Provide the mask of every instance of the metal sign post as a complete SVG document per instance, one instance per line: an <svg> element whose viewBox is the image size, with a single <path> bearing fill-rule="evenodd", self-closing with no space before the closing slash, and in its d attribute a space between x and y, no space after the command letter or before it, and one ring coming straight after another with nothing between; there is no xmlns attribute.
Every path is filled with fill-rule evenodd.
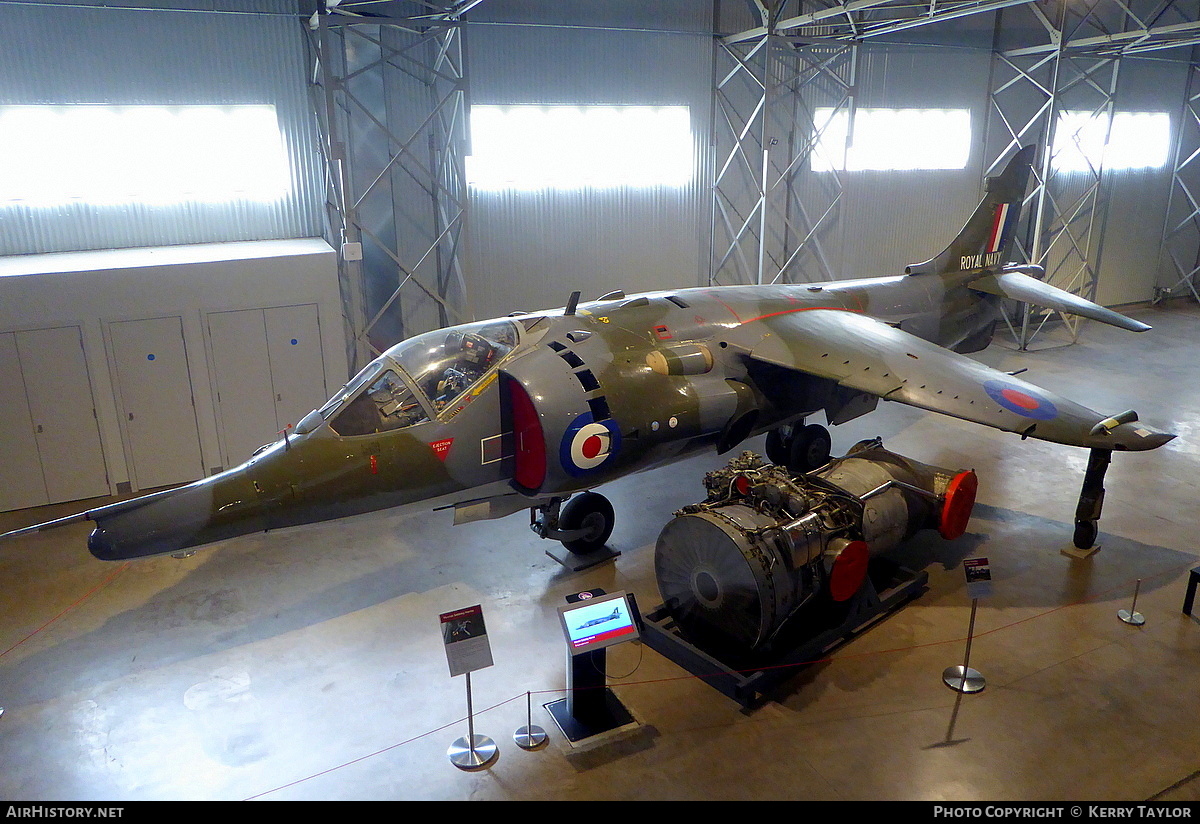
<svg viewBox="0 0 1200 824"><path fill-rule="evenodd" d="M963 693L975 693L983 690L986 685L985 679L981 673L969 667L970 656L978 599L972 599L972 606L964 662L961 666L953 666L944 670L942 678L944 683L950 688Z"/></svg>
<svg viewBox="0 0 1200 824"><path fill-rule="evenodd" d="M468 735L455 740L448 749L447 754L452 764L463 770L472 770L483 769L491 765L498 757L498 748L494 741L487 736L474 734L474 730L470 672L466 672L466 679L468 718Z"/></svg>
<svg viewBox="0 0 1200 824"><path fill-rule="evenodd" d="M1120 620L1128 624L1138 626L1142 625L1146 622L1144 616L1136 611L1136 602L1140 589L1141 579L1138 579L1135 586L1135 590L1132 603L1129 610L1118 610L1118 616Z"/></svg>
<svg viewBox="0 0 1200 824"><path fill-rule="evenodd" d="M949 687L961 693L976 693L983 690L987 684L981 673L969 667L971 649L977 610L978 600L982 596L991 594L991 579L988 558L965 559L963 565L967 583L968 593L973 597L964 660L963 665L946 668L942 675L943 682Z"/></svg>
<svg viewBox="0 0 1200 824"><path fill-rule="evenodd" d="M463 770L477 770L489 767L498 757L498 749L493 740L486 736L476 734L474 730L471 676L472 671L492 666L492 658L480 604L440 615L441 626L451 677L466 674L468 735L455 740L446 752L452 764Z"/></svg>

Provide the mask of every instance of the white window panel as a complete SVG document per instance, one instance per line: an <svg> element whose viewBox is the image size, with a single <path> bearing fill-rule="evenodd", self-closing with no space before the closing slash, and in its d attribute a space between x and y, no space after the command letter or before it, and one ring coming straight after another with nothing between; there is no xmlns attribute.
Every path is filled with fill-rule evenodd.
<svg viewBox="0 0 1200 824"><path fill-rule="evenodd" d="M962 169L966 167L971 149L971 117L968 109L909 109L859 108L854 111L853 128L848 111L829 108L817 108L814 125L816 144L812 157L812 169L819 172L837 171Z"/></svg>
<svg viewBox="0 0 1200 824"><path fill-rule="evenodd" d="M1054 140L1052 163L1056 170L1064 172L1083 172L1103 168L1110 170L1162 168L1170 157L1170 117L1167 113L1145 112L1118 112L1113 114L1110 130L1108 117L1085 111L1066 111L1059 114Z"/></svg>
<svg viewBox="0 0 1200 824"><path fill-rule="evenodd" d="M291 190L288 159L273 105L189 106L127 105L0 105L0 156L21 161L8 163L0 179L0 203L47 207L80 202L101 205L137 203L154 205L240 201L265 202L284 198Z"/></svg>
<svg viewBox="0 0 1200 824"><path fill-rule="evenodd" d="M692 180L694 152L689 110L687 106L522 106L474 105L470 111L472 155L466 159L468 184L480 190L680 187Z"/></svg>

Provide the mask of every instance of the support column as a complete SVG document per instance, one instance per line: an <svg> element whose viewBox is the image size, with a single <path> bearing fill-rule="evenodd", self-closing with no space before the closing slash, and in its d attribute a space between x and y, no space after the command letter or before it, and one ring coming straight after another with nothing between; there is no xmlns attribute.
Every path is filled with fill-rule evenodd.
<svg viewBox="0 0 1200 824"><path fill-rule="evenodd" d="M839 277L839 212L842 199L841 157L815 159L834 170L815 174L811 169L819 148L817 136L848 122L853 113L858 43L818 43L802 28L792 28L786 35L777 32L784 3L773 6L759 5L762 27L753 33L716 40L714 66L714 132L715 164L711 234L710 284L718 285L824 281Z"/></svg>
<svg viewBox="0 0 1200 824"><path fill-rule="evenodd" d="M1041 148L1031 189L1025 202L1013 258L1043 266L1049 283L1090 300L1095 299L1107 203L1102 191L1104 179L1102 158L1088 158L1082 167L1068 170L1062 165L1096 130L1108 137L1121 58L1070 49L1070 38L1086 26L1102 25L1087 7L1079 11L1064 2L1046 12L1037 4L1011 8L998 13L988 123L985 129L990 175L1019 147L1036 142ZM1074 342L1078 338L1080 318L1059 312L1047 312L1022 304L1005 314L1006 323L1020 349L1026 349L1051 318L1060 318ZM1007 48L1003 38L1018 27L1026 32L1032 24L1047 41L1041 45ZM1085 124L1075 112L1093 120Z"/></svg>
<svg viewBox="0 0 1200 824"><path fill-rule="evenodd" d="M329 175L329 241L338 251L350 346L352 373L393 343L428 330L473 319L460 261L466 206L465 161L468 137L468 110L462 14L475 2L446 4L441 12L414 17L389 16L386 12L352 12L340 5L314 15L308 24L313 83Z"/></svg>

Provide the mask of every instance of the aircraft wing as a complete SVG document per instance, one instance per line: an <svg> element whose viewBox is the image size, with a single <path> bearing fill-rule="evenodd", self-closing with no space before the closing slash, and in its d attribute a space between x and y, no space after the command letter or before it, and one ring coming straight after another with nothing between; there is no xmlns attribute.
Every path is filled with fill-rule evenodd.
<svg viewBox="0 0 1200 824"><path fill-rule="evenodd" d="M1132 412L1110 418L1060 396L869 317L839 309L803 309L757 320L741 326L729 339L752 359L838 382L842 386L890 400L1036 438L1070 445L1103 449L1144 450L1156 448L1175 436L1139 424Z"/></svg>

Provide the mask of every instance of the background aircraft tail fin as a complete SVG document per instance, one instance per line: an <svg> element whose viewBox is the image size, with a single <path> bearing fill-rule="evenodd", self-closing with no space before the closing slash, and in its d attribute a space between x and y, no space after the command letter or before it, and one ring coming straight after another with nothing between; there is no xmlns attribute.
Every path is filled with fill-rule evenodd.
<svg viewBox="0 0 1200 824"><path fill-rule="evenodd" d="M957 236L941 254L923 263L910 265L905 270L906 274L939 274L951 272L998 268L1003 265L1010 250L1027 185L1036 146L1031 145L1020 149L998 176L987 178L985 197Z"/></svg>

